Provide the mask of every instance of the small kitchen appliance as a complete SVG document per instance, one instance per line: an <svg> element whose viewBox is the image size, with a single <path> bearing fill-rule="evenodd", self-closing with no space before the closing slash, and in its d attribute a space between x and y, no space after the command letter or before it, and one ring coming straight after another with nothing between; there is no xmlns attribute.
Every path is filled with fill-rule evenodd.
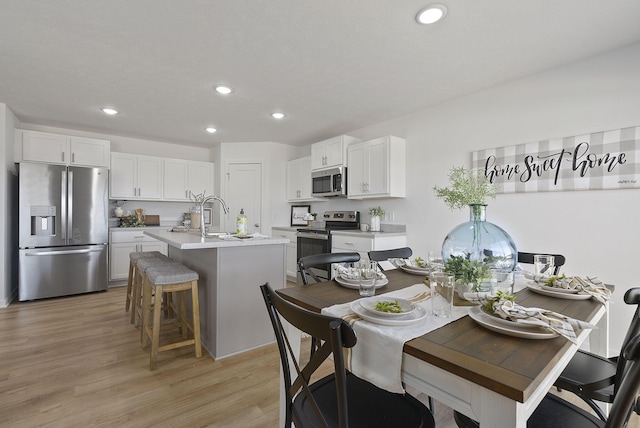
<svg viewBox="0 0 640 428"><path fill-rule="evenodd" d="M337 167L324 170L312 172L312 197L347 197L347 173L345 167Z"/></svg>

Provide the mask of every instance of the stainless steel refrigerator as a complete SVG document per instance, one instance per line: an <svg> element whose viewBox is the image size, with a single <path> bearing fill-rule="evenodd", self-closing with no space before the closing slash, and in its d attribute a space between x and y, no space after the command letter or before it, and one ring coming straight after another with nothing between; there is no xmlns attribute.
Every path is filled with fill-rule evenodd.
<svg viewBox="0 0 640 428"><path fill-rule="evenodd" d="M29 300L106 290L108 283L108 169L70 166L24 163L19 164L19 301Z"/></svg>

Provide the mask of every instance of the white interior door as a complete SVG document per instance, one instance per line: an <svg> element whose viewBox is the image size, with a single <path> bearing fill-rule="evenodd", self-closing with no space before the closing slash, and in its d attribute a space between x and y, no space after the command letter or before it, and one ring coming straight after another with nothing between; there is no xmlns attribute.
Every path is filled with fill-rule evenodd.
<svg viewBox="0 0 640 428"><path fill-rule="evenodd" d="M225 195L225 199L230 209L230 215L226 217L225 231L235 230L236 224L236 218L243 208L248 220L247 233L261 232L262 184L262 165L259 163L229 163L227 169L227 183Z"/></svg>

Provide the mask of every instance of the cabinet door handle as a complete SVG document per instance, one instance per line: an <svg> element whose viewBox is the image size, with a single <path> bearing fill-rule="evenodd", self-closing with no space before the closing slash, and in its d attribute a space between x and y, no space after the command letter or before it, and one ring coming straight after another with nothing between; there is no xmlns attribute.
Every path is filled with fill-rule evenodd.
<svg viewBox="0 0 640 428"><path fill-rule="evenodd" d="M74 163L75 161L75 153L72 153L71 156L71 163Z"/></svg>
<svg viewBox="0 0 640 428"><path fill-rule="evenodd" d="M63 151L61 154L62 162L65 162L65 154Z"/></svg>

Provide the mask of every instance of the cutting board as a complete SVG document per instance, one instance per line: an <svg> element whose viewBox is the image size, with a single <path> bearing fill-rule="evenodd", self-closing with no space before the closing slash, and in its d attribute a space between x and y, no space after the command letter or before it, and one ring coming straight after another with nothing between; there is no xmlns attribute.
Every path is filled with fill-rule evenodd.
<svg viewBox="0 0 640 428"><path fill-rule="evenodd" d="M160 224L160 219L159 215L145 215L144 218L144 224L148 226L159 226Z"/></svg>

